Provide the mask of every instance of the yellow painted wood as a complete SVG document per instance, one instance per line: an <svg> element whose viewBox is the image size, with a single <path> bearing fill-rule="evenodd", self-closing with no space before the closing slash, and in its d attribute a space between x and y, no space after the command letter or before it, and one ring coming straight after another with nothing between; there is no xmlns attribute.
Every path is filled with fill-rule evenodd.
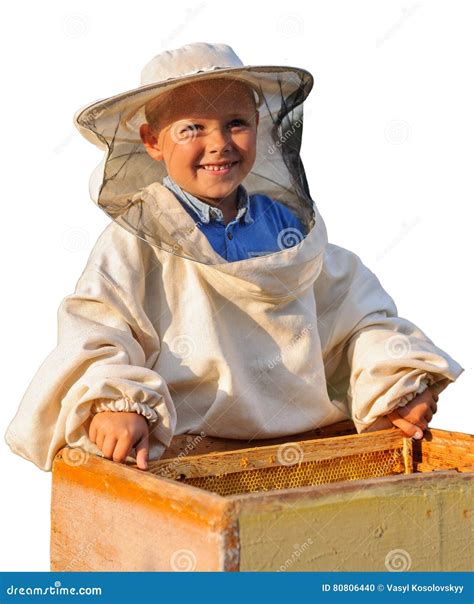
<svg viewBox="0 0 474 604"><path fill-rule="evenodd" d="M442 472L425 475L405 475L360 482L349 487L345 484L335 485L317 496L314 489L303 496L274 499L259 507L257 500L247 496L247 508L243 507L239 515L240 545L240 571L379 571L396 570L425 571L473 571L472 528L473 474L459 474L455 472Z"/></svg>

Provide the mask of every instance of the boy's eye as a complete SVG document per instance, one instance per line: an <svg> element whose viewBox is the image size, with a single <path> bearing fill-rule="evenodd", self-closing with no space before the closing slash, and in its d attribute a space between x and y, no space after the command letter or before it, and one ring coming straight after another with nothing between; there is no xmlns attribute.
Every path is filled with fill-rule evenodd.
<svg viewBox="0 0 474 604"><path fill-rule="evenodd" d="M203 126L199 124L188 124L187 126L181 129L180 129L179 133L182 134L186 134L190 132L194 132L198 130L203 128ZM245 120L238 118L232 120L229 124L231 127L240 126L244 126L248 124Z"/></svg>
<svg viewBox="0 0 474 604"><path fill-rule="evenodd" d="M239 126L247 125L247 123L245 120L238 118L236 118L230 122L231 126L233 124Z"/></svg>
<svg viewBox="0 0 474 604"><path fill-rule="evenodd" d="M202 128L203 127L198 124L190 124L180 130L180 134L186 133L189 132L193 132L197 130L198 128Z"/></svg>

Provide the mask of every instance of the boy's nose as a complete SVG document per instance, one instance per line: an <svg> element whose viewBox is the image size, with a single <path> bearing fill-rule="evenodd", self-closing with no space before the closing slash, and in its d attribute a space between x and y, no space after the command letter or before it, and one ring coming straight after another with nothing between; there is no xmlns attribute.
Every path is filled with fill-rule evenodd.
<svg viewBox="0 0 474 604"><path fill-rule="evenodd" d="M216 127L210 132L208 140L209 150L214 150L219 151L224 148L230 145L231 141L231 133L227 130L223 128L218 128Z"/></svg>

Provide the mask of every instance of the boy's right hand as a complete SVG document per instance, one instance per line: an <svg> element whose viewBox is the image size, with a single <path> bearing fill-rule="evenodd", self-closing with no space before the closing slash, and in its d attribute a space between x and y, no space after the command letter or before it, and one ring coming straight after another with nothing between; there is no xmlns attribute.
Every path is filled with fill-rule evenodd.
<svg viewBox="0 0 474 604"><path fill-rule="evenodd" d="M408 437L423 438L423 431L427 429L428 425L437 409L437 402L439 397L439 393L449 384L449 380L445 380L430 386L404 406L397 408L387 416L393 425L400 428Z"/></svg>
<svg viewBox="0 0 474 604"><path fill-rule="evenodd" d="M101 450L105 457L119 463L123 462L135 447L137 467L146 471L147 466L149 446L148 441L149 432L146 417L133 412L111 411L105 411L94 414L89 429L89 437Z"/></svg>
<svg viewBox="0 0 474 604"><path fill-rule="evenodd" d="M422 438L423 432L427 427L437 409L437 403L440 392L446 388L450 381L446 379L428 387L425 391L414 398L409 403L402 407L397 408L387 415L381 416L367 428L362 432L369 432L387 429L394 426L400 428L406 437ZM419 433L418 437L414 435Z"/></svg>

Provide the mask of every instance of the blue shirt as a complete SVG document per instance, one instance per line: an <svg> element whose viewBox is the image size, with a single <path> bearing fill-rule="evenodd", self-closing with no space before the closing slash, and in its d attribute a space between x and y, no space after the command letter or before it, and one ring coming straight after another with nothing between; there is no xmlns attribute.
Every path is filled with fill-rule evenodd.
<svg viewBox="0 0 474 604"><path fill-rule="evenodd" d="M239 185L237 192L237 216L225 226L222 210L206 203L180 188L170 177L166 176L163 180L163 185L172 191L196 223L198 227L208 239L213 249L228 261L236 261L280 251L293 246L301 242L305 236L305 229L300 220L284 205L264 195L258 194L249 195L243 185Z"/></svg>

